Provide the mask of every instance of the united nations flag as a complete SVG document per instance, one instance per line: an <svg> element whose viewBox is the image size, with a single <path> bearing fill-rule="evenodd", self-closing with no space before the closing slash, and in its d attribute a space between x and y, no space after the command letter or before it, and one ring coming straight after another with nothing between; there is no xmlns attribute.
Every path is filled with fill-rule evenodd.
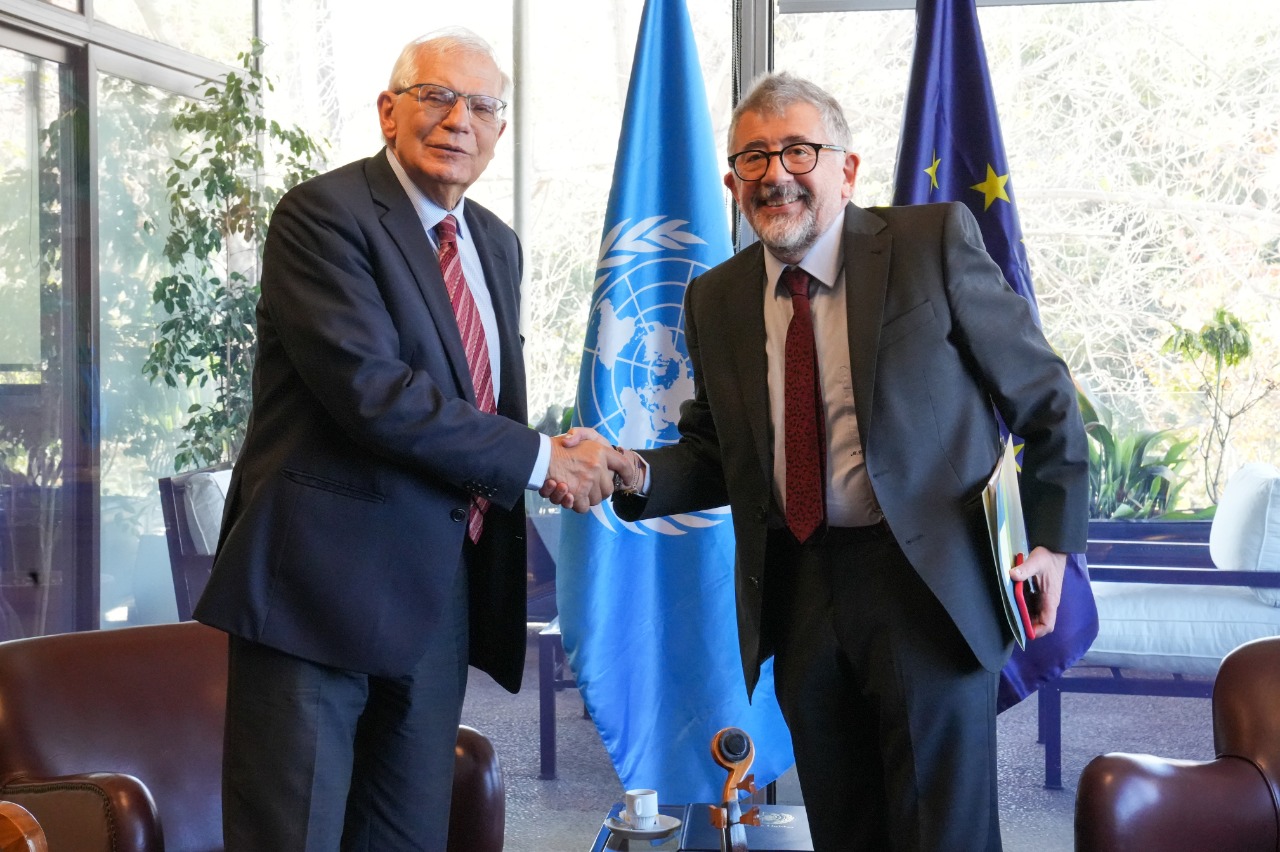
<svg viewBox="0 0 1280 852"><path fill-rule="evenodd" d="M718 801L725 774L711 759L709 745L715 732L730 725L747 730L756 744L755 774L760 785L773 780L793 763L790 740L774 698L771 664L762 674L753 705L748 703L738 649L735 608L733 535L727 509L633 523L620 521L607 501L587 515L568 514L563 521L557 573L558 608L564 645L579 688L624 787L656 788L665 802ZM684 0L647 0L643 11L591 303L574 423L594 428L616 444L649 449L678 441L679 407L694 391L682 320L684 290L692 278L731 255L725 204L697 53Z"/></svg>

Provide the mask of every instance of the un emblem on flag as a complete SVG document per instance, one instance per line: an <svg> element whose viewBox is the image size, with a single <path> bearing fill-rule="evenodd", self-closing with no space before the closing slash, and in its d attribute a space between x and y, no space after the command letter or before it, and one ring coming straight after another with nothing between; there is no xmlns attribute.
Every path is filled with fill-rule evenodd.
<svg viewBox="0 0 1280 852"><path fill-rule="evenodd" d="M592 427L614 443L633 448L650 448L676 442L680 438L677 426L681 404L694 395L693 371L686 346L682 321L684 292L692 279L711 267L690 250L706 242L684 228L689 222L660 216L647 218L634 225L625 219L605 235L597 265L598 272L584 347L581 385L578 397L577 422ZM662 532L683 532L668 522L644 522L643 526ZM710 521L687 516L688 526L707 526L722 522L722 516ZM608 525L613 512L597 506L594 514Z"/></svg>
<svg viewBox="0 0 1280 852"><path fill-rule="evenodd" d="M580 420L623 446L642 448L676 442L680 405L694 394L693 374L682 327L683 296L690 280L710 267L690 257L686 247L705 243L684 228L685 220L650 217L627 229L631 220L624 220L605 236L597 266L598 272L584 348L583 381L578 403Z"/></svg>

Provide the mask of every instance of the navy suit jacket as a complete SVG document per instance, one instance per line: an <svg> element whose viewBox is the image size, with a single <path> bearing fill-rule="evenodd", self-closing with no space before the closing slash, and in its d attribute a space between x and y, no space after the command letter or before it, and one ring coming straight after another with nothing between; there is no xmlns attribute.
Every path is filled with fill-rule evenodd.
<svg viewBox="0 0 1280 852"><path fill-rule="evenodd" d="M898 544L959 629L981 665L995 672L1006 662L1013 638L1001 614L980 494L997 460L1001 439L992 406L1026 443L1021 481L1030 543L1061 552L1084 551L1087 532L1087 446L1073 385L1065 365L1049 347L1022 298L1012 291L985 250L976 221L962 204L935 204L866 210L849 204L844 213L843 242L852 382L860 436L873 490ZM643 454L651 467L651 496L614 498L619 517L631 520L730 505L735 529L737 614L743 667L749 690L754 688L762 661L773 653L773 637L761 634L767 529L783 523L773 497L773 455L766 372L763 248L758 242L691 282L685 297L686 337L695 374L695 395L682 410L679 443Z"/></svg>
<svg viewBox="0 0 1280 852"><path fill-rule="evenodd" d="M523 496L540 440L527 426L524 366L518 324L522 257L517 235L490 212L468 199L465 220L478 249L499 327L501 390L497 416L479 413L459 332L433 249L412 205L382 152L300 184L284 196L273 214L265 247L251 422L231 482L214 570L194 617L230 633L327 665L379 675L401 675L417 663L448 596L461 560L470 494L491 499L483 535L469 562L471 661L513 692L519 687L524 661L526 568Z"/></svg>

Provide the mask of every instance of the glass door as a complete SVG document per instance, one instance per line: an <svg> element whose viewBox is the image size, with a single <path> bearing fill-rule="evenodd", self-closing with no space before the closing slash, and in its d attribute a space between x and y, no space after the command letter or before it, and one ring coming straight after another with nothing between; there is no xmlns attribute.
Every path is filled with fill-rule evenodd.
<svg viewBox="0 0 1280 852"><path fill-rule="evenodd" d="M96 108L98 227L98 330L100 361L98 402L101 415L100 451L100 584L102 628L176 621L178 615L158 490L158 478L175 473L174 462L188 408L207 394L199 388L171 387L148 381L143 368L166 315L152 297L156 282L170 271L162 251L169 232L167 179L185 143L171 122L183 99L169 90L105 71L100 64L95 78Z"/></svg>
<svg viewBox="0 0 1280 852"><path fill-rule="evenodd" d="M69 69L57 46L0 32L0 157L0 347L0 639L75 630L78 582L75 567L79 448L85 430L79 429L75 394L74 293L65 275L64 252L71 235L74 136L77 130Z"/></svg>

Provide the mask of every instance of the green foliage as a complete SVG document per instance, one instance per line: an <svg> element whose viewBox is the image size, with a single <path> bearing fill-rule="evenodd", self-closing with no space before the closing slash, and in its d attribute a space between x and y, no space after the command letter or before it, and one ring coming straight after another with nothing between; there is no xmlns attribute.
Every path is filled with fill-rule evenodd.
<svg viewBox="0 0 1280 852"><path fill-rule="evenodd" d="M1197 332L1192 332L1174 324L1175 332L1164 344L1164 351L1178 353L1190 359L1206 358L1212 361L1215 372L1220 375L1225 366L1236 366L1249 357L1252 351L1251 336L1245 323L1222 307L1215 309L1214 318Z"/></svg>
<svg viewBox="0 0 1280 852"><path fill-rule="evenodd" d="M322 145L296 126L284 128L264 116L263 99L273 85L258 69L263 45L255 39L249 51L238 55L244 71L227 73L220 81L210 81L203 100L187 102L173 117L173 127L193 140L174 161L168 180L170 230L163 252L173 269L154 284L153 298L167 313L143 369L149 380L171 386L212 387L213 401L191 405L175 464L179 470L233 459L243 440L251 405L250 386L256 331L254 315L259 292L258 267L271 209L288 188L317 173L313 165L322 159Z"/></svg>
<svg viewBox="0 0 1280 852"><path fill-rule="evenodd" d="M1210 498L1216 503L1220 490L1226 452L1235 421L1260 402L1278 385L1275 379L1255 376L1243 386L1233 386L1231 368L1237 368L1250 358L1253 351L1250 333L1246 323L1222 307L1215 309L1213 318L1196 333L1174 324L1174 332L1164 343L1162 351L1180 356L1192 364L1202 380L1201 388L1210 423L1199 439L1199 453L1204 462L1205 489Z"/></svg>
<svg viewBox="0 0 1280 852"><path fill-rule="evenodd" d="M1090 517L1101 519L1144 519L1167 515L1175 504L1186 479L1180 472L1186 461L1186 452L1194 439L1176 440L1172 430L1142 430L1120 435L1113 424L1112 413L1078 386L1077 397L1089 441L1090 481Z"/></svg>

